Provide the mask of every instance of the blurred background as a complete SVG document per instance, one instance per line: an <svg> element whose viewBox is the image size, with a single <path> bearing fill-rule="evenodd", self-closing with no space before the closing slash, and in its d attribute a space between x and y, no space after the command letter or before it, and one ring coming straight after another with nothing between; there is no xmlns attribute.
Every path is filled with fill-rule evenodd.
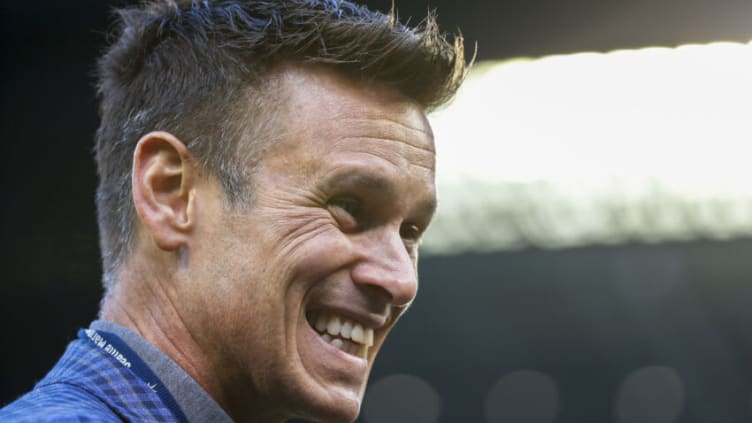
<svg viewBox="0 0 752 423"><path fill-rule="evenodd" d="M454 103L430 116L437 136L441 209L422 249L420 296L386 344L374 369L360 422L422 422L628 423L752 422L752 118L752 3L747 0L411 0L396 3L401 18L416 22L434 7L445 31L461 29L470 52L477 42L477 63ZM0 403L6 403L30 388L53 365L77 330L95 318L101 291L99 258L93 199L97 179L90 150L98 119L92 79L95 58L103 46L111 8L128 2L94 0L25 2L0 0L0 149L2 304L0 311L4 347L0 352ZM391 0L365 2L378 10L389 10Z"/></svg>

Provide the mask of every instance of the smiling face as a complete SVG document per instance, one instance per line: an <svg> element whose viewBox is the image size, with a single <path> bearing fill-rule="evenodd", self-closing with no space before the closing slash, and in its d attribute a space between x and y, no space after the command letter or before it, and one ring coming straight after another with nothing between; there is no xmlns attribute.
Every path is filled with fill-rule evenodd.
<svg viewBox="0 0 752 423"><path fill-rule="evenodd" d="M219 200L209 206L199 204L195 238L202 240L191 246L192 287L183 298L189 320L188 330L205 352L208 366L221 382L220 402L237 421L262 412L268 419L281 419L292 415L326 421L347 422L356 419L372 363L387 334L417 292L417 251L419 238L432 218L436 203L434 176L434 145L429 125L420 107L395 93L381 89L365 89L321 69L285 70L282 75L283 96L289 99L281 118L285 131L265 155L253 179L255 203L246 211L226 211ZM219 187L211 186L219 199Z"/></svg>

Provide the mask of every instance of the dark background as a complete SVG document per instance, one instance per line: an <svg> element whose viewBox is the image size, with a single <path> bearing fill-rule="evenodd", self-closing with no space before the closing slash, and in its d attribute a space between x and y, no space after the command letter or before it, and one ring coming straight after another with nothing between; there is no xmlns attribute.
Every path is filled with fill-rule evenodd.
<svg viewBox="0 0 752 423"><path fill-rule="evenodd" d="M394 373L414 374L431 384L441 399L441 422L482 422L485 395L502 375L521 369L534 369L550 376L558 384L559 400L556 422L617 422L614 404L621 381L634 370L648 365L675 368L684 384L680 422L752 422L752 280L752 240L734 240L583 248L553 251L539 250L426 258L422 261L420 298L386 346L374 370L373 381ZM96 181L91 151L97 116L92 77L95 57L103 47L109 8L128 2L93 0L27 2L4 0L0 2L0 132L1 256L3 273L0 283L3 344L0 360L0 404L11 400L31 387L55 362L77 330L95 317L100 296L100 269L93 199ZM446 30L462 29L469 49L477 42L479 60L659 45L663 46L724 40L748 42L752 37L752 2L746 0L588 0L408 1L396 2L402 18L420 19L429 7L438 8L440 22ZM369 1L374 8L388 10L391 1Z"/></svg>

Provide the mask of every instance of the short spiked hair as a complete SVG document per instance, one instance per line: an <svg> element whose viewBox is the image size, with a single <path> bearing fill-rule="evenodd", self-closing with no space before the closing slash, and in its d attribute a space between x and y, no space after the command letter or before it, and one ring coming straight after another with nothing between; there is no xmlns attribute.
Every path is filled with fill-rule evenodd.
<svg viewBox="0 0 752 423"><path fill-rule="evenodd" d="M382 14L346 1L330 0L154 0L116 11L117 21L110 45L98 62L98 88L101 123L96 136L96 160L100 180L96 198L104 274L103 281L107 292L111 289L118 271L131 250L135 228L135 213L130 182L133 150L140 137L153 130L164 130L174 134L184 141L198 163L221 183L228 208L251 202L251 177L254 166L261 158L257 140L270 139L272 117L283 100L274 96L271 70L282 64L295 63L325 66L347 78L394 89L429 110L446 102L455 94L466 72L462 38L457 34L451 42L439 31L433 13L413 28L399 23L394 12Z"/></svg>

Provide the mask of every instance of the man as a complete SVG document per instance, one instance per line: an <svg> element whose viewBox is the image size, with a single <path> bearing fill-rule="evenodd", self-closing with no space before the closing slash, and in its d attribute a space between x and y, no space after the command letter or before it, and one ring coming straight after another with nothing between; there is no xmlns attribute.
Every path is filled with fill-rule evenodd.
<svg viewBox="0 0 752 423"><path fill-rule="evenodd" d="M162 0L119 11L120 23L116 40L99 62L101 125L97 134L96 157L100 179L97 200L106 292L98 321L81 332L52 371L30 392L1 411L0 419L11 421L199 421L278 422L297 417L328 422L351 422L357 417L370 368L384 338L416 295L417 246L436 208L433 137L424 113L451 98L466 72L460 37L452 46L439 33L431 16L419 30L403 26L390 17L348 3L332 0L251 1L247 0L186 1Z"/></svg>

